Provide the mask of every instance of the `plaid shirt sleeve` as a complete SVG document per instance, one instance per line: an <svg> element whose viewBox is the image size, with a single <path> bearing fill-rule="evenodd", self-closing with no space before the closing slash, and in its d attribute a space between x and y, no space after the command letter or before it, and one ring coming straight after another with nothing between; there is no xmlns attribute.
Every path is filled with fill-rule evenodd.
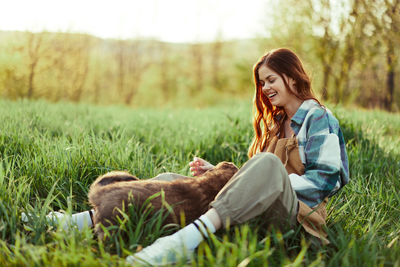
<svg viewBox="0 0 400 267"><path fill-rule="evenodd" d="M321 202L325 198L332 195L348 182L348 165L344 139L337 120L329 110L321 108L319 105L310 109L299 109L292 120L292 126L297 136L299 147L300 156L305 166L305 172L302 176L295 174L288 174L293 188L296 192L299 199L312 208ZM301 124L296 125L296 121Z"/></svg>

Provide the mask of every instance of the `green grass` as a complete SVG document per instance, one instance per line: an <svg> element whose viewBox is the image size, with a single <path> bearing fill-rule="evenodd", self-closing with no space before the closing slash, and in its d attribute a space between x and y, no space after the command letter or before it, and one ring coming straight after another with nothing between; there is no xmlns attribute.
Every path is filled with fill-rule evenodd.
<svg viewBox="0 0 400 267"><path fill-rule="evenodd" d="M99 107L64 103L52 104L41 101L21 101L15 102L0 100L0 250L0 265L63 266L124 265L124 258L141 246L146 246L159 237L175 230L177 226L160 227L161 213L151 216L146 216L146 209L140 212L141 216L130 209L131 220L121 219L119 230L106 242L99 242L89 229L81 233L72 231L67 232L45 222L45 215L52 210L62 209L72 213L89 209L86 197L90 185L97 176L111 170L126 170L141 178L149 178L166 171L189 174L188 162L196 155L215 163L225 160L232 161L241 166L247 159L247 149L252 137L251 106L247 103L200 109L140 109L134 110L122 107ZM203 242L197 250L192 266L279 266L283 265L300 266L304 265L317 266L400 266L400 139L400 120L398 115L375 111L361 111L337 107L332 109L340 121L345 134L350 161L351 181L339 194L330 200L328 226L331 245L323 247L314 245L296 229L280 232L264 226L255 220L243 225L220 231L207 242ZM37 214L37 218L26 224L21 224L20 215L22 211Z"/></svg>

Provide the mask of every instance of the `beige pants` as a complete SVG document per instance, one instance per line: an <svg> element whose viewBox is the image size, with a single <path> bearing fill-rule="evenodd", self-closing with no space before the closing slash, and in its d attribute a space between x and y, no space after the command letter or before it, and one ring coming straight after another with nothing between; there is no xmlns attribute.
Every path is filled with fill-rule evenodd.
<svg viewBox="0 0 400 267"><path fill-rule="evenodd" d="M216 197L214 201L210 203L211 207L215 208L221 219L224 226L243 223L251 219L261 215L269 223L280 225L287 223L292 226L296 225L296 217L298 209L298 202L296 194L292 188L290 182L287 172L279 158L271 153L262 152L257 154L245 163L242 167L221 190ZM152 179L170 181L176 179L191 178L173 173L162 173Z"/></svg>

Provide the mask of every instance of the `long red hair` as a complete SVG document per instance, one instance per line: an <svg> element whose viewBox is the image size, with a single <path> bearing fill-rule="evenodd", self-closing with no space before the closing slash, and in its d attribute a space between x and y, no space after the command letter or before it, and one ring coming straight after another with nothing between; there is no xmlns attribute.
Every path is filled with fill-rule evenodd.
<svg viewBox="0 0 400 267"><path fill-rule="evenodd" d="M262 93L262 85L259 78L259 68L264 65L280 75L288 91L295 95L302 100L310 99L314 99L319 103L312 92L310 79L304 69L302 62L293 51L285 48L280 48L278 49L272 50L260 58L260 59L255 65L253 71L256 91L255 92L253 108L254 115L253 124L255 134L252 143L249 148L248 155L250 158L258 152L264 150L271 139L280 131L286 115L282 107L276 107L272 105L267 97ZM289 87L289 85L283 75L284 75L295 80L295 93Z"/></svg>

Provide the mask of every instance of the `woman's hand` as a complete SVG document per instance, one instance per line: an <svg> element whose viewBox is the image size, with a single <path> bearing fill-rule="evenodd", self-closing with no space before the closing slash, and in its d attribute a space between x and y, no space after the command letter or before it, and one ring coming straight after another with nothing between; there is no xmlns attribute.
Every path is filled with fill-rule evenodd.
<svg viewBox="0 0 400 267"><path fill-rule="evenodd" d="M194 157L193 161L189 163L190 168L190 172L191 170L193 176L197 176L201 175L207 171L212 169L213 167L214 169L214 165L198 157Z"/></svg>

